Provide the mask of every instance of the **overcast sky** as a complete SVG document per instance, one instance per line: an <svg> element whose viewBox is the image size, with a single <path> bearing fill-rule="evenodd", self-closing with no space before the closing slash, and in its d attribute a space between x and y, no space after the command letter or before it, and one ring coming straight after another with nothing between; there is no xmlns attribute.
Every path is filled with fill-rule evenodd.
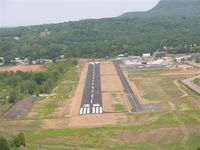
<svg viewBox="0 0 200 150"><path fill-rule="evenodd" d="M120 15L123 13L133 11L144 11L152 8L157 4L159 0L0 0L0 27L11 26L20 26L40 24L49 23L55 23L67 21L73 21L83 19L101 18L108 17L112 17Z"/></svg>

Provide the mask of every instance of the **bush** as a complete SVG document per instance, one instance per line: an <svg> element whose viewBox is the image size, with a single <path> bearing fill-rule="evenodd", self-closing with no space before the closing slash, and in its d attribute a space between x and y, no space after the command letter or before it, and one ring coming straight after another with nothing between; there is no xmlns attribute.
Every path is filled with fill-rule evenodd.
<svg viewBox="0 0 200 150"><path fill-rule="evenodd" d="M10 150L9 142L4 138L5 137L0 136L0 150Z"/></svg>
<svg viewBox="0 0 200 150"><path fill-rule="evenodd" d="M17 100L17 92L14 90L13 89L10 93L8 101L10 102L8 103L15 103Z"/></svg>
<svg viewBox="0 0 200 150"><path fill-rule="evenodd" d="M14 136L13 137L12 147L16 147L25 146L26 145L25 142L24 134L22 133L20 133Z"/></svg>

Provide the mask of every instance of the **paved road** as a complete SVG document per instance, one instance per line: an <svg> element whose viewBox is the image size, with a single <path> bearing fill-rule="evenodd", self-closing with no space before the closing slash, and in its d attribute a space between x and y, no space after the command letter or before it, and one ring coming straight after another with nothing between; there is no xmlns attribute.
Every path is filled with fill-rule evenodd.
<svg viewBox="0 0 200 150"><path fill-rule="evenodd" d="M113 61L113 62L117 71L123 86L124 86L125 91L127 95L131 105L132 105L132 111L136 111L137 112L142 111L142 107L134 94L130 86L123 73L119 65L119 62L116 60Z"/></svg>
<svg viewBox="0 0 200 150"><path fill-rule="evenodd" d="M33 97L28 97L30 98L26 98L22 100L17 101L17 103L10 108L3 116L4 119L13 119L17 118L21 116L29 110L32 105L32 102L33 104L35 98Z"/></svg>
<svg viewBox="0 0 200 150"><path fill-rule="evenodd" d="M186 63L195 67L200 68L200 64L193 61L186 61Z"/></svg>
<svg viewBox="0 0 200 150"><path fill-rule="evenodd" d="M88 70L87 77L85 84L84 93L82 99L82 101L80 109L80 115L92 114L96 114L103 113L102 102L101 88L100 73L100 64L97 62L90 62L88 66Z"/></svg>
<svg viewBox="0 0 200 150"><path fill-rule="evenodd" d="M200 87L196 84L193 82L195 78L200 78L200 74L199 76L197 76L183 80L181 81L188 86L193 90L199 94L200 94Z"/></svg>

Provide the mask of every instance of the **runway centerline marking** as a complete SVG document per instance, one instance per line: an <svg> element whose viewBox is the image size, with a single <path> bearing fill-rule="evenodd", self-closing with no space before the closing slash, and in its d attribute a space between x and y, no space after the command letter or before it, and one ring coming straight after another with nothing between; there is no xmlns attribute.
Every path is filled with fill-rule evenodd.
<svg viewBox="0 0 200 150"><path fill-rule="evenodd" d="M99 62L89 62L88 69L87 77L86 79L84 91L81 104L80 111L80 115L95 114L103 113L102 104L101 86L100 73L100 66Z"/></svg>

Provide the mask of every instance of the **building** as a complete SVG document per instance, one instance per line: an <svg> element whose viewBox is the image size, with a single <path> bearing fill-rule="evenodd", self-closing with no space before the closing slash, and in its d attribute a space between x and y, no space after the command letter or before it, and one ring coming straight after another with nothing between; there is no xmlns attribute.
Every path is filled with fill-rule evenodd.
<svg viewBox="0 0 200 150"><path fill-rule="evenodd" d="M6 60L2 57L0 57L0 64L1 66L4 65L5 61Z"/></svg>
<svg viewBox="0 0 200 150"><path fill-rule="evenodd" d="M151 56L151 54L149 53L144 53L142 56L145 58L147 58Z"/></svg>

